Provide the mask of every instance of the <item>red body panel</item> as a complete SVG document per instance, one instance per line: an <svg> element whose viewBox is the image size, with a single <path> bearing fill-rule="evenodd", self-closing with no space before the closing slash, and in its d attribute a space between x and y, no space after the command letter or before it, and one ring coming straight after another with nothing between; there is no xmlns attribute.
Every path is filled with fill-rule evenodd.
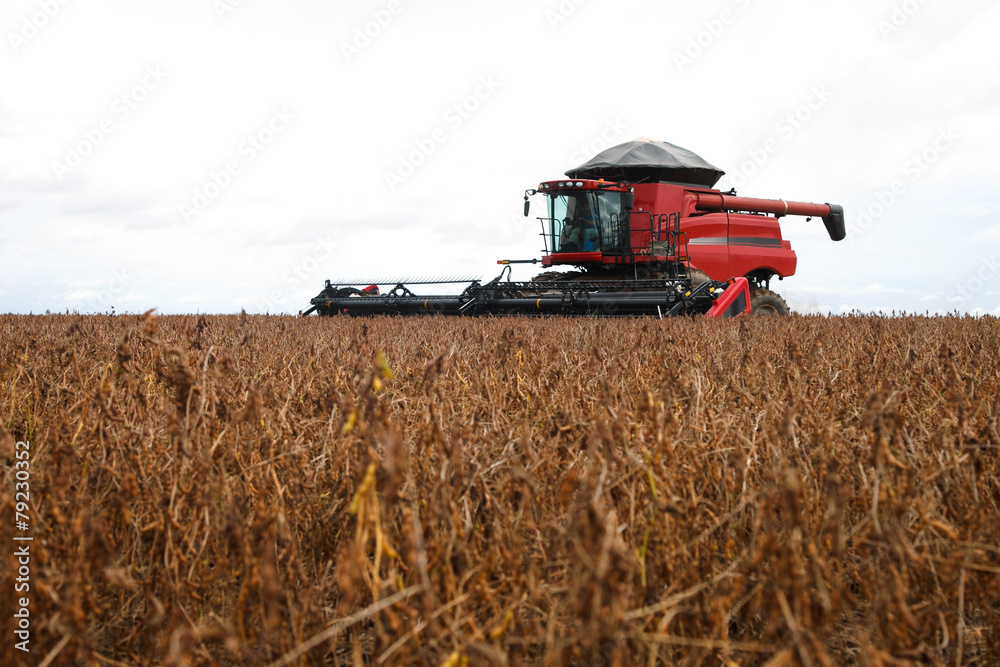
<svg viewBox="0 0 1000 667"><path fill-rule="evenodd" d="M710 318L729 318L752 313L749 283L746 278L740 277L735 279L715 302L712 307L704 316Z"/></svg>
<svg viewBox="0 0 1000 667"><path fill-rule="evenodd" d="M718 190L667 183L641 183L631 185L635 198L632 220L631 244L635 253L630 261L640 262L665 261L666 257L650 256L649 214L663 216L679 213L682 236L678 251L683 256L689 257L692 266L704 272L712 279L723 281L735 276L747 276L757 270L785 278L796 272L797 258L789 243L782 239L779 218L785 215L825 216L831 213L830 205L747 198L722 193ZM552 254L543 258L543 266L564 265L582 266L622 262L623 258L603 256L599 253L576 253L572 254ZM596 181L583 181L583 188L622 191L624 184L606 184ZM546 189L561 190L564 183L552 182L543 185Z"/></svg>
<svg viewBox="0 0 1000 667"><path fill-rule="evenodd" d="M780 226L777 218L760 215L729 213L730 276L744 276L756 270L766 269L782 277L794 275L797 263L797 259L788 242L782 240Z"/></svg>
<svg viewBox="0 0 1000 667"><path fill-rule="evenodd" d="M729 229L728 213L723 212L691 218L681 218L681 232L686 235L686 245L681 245L681 255L689 257L692 266L701 270L715 280L725 280L734 275L730 270L731 262L730 248L728 243Z"/></svg>

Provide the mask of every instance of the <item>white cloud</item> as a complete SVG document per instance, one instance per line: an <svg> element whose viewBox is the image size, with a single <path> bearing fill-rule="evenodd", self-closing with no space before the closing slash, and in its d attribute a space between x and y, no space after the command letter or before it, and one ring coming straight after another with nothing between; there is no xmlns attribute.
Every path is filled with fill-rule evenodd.
<svg viewBox="0 0 1000 667"><path fill-rule="evenodd" d="M866 285L814 285L796 286L795 294L832 295L858 295L881 294L918 294L917 291L900 287L885 286L879 283L874 283Z"/></svg>
<svg viewBox="0 0 1000 667"><path fill-rule="evenodd" d="M100 292L90 289L84 289L72 292L65 296L65 301L69 303L81 302L100 298Z"/></svg>
<svg viewBox="0 0 1000 667"><path fill-rule="evenodd" d="M894 294L915 293L911 290L895 287L887 287L877 283L874 283L861 289L860 292L866 294Z"/></svg>
<svg viewBox="0 0 1000 667"><path fill-rule="evenodd" d="M989 228L983 230L977 233L972 237L974 241L983 242L995 242L1000 243L1000 223Z"/></svg>
<svg viewBox="0 0 1000 667"><path fill-rule="evenodd" d="M97 279L85 281L81 280L71 280L66 284L71 288L90 288L98 286L102 284L102 280L95 280Z"/></svg>

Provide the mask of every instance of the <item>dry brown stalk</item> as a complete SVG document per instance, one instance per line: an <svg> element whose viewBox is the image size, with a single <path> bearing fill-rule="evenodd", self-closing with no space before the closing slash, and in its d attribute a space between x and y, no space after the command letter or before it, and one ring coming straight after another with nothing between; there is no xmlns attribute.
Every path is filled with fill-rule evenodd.
<svg viewBox="0 0 1000 667"><path fill-rule="evenodd" d="M724 322L669 320L191 317L135 316L0 316L0 518L5 536L14 531L16 441L31 440L32 654L53 666L79 663L184 666L293 664L530 665L638 664L867 665L992 665L1000 662L1000 326L995 318L763 318ZM5 552L0 561L0 589L14 590L17 563ZM11 595L0 595L0 626L13 637ZM0 664L28 665L25 655L0 642Z"/></svg>

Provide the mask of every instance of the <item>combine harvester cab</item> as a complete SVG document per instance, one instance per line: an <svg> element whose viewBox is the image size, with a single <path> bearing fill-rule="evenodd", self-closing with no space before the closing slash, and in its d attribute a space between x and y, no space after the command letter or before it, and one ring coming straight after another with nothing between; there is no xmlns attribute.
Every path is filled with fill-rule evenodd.
<svg viewBox="0 0 1000 667"><path fill-rule="evenodd" d="M691 152L668 143L642 139L609 149L566 175L570 178L546 182L525 192L524 215L530 216L531 196L543 194L547 213L539 218L545 245L541 266L571 270L546 272L525 283L511 280L511 264L538 264L538 260L500 260L504 268L496 279L484 284L475 279L329 281L305 314L335 315L422 314L465 315L706 316L719 319L746 314L788 314L784 299L770 291L770 280L795 274L796 254L782 237L778 220L785 215L822 216L831 239L837 242L845 237L843 212L840 206L745 198L713 189L723 172ZM460 295L420 295L412 291L417 285L467 283Z"/></svg>

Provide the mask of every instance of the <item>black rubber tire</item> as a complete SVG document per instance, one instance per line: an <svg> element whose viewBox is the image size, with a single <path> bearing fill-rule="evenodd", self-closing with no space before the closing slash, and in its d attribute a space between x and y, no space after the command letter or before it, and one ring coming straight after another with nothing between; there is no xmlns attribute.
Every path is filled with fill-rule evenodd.
<svg viewBox="0 0 1000 667"><path fill-rule="evenodd" d="M778 294L766 289L751 289L751 315L756 316L789 315L790 310L786 302Z"/></svg>

